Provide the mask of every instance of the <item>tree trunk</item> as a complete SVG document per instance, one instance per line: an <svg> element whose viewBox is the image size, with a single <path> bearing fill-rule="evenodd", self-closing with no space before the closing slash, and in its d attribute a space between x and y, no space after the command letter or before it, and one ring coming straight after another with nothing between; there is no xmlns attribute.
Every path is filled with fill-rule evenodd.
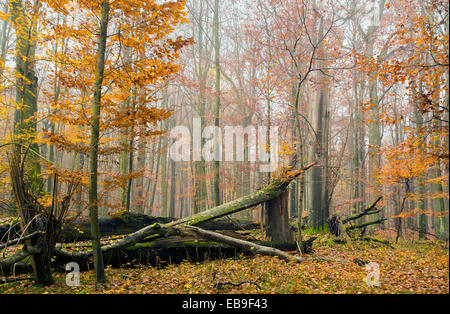
<svg viewBox="0 0 450 314"><path fill-rule="evenodd" d="M214 5L214 39L215 57L214 61L215 65L215 92L214 115L215 120L214 124L217 130L220 124L220 62L219 55L220 51L219 30L219 0L215 0ZM220 166L219 156L215 156L214 161L214 175L213 188L214 202L215 206L219 206L221 202L220 191L220 178L219 174ZM215 139L214 146L214 150L216 155L220 152L222 148L218 147L218 143Z"/></svg>
<svg viewBox="0 0 450 314"><path fill-rule="evenodd" d="M268 201L268 205L267 209L268 213L268 226L266 234L269 240L273 242L289 242L294 240L293 233L290 227L289 221L288 204L288 198L289 194L288 189L276 197Z"/></svg>
<svg viewBox="0 0 450 314"><path fill-rule="evenodd" d="M16 35L16 70L19 75L16 79L16 102L19 106L14 111L14 138L19 145L14 146L10 164L10 174L16 201L18 206L18 212L21 219L21 226L25 236L39 230L34 219L41 209L38 203L29 199L41 197L43 190L43 184L39 159L39 148L36 142L37 119L36 121L37 105L38 80L35 71L36 30L37 24L35 16L39 7L37 1L33 5L33 18L28 17L23 4L21 0L10 0L11 19ZM39 285L49 285L53 283L50 265L50 258L52 251L52 244L45 241L53 235L49 234L45 237L41 236L26 241L29 246L43 246L42 250L31 255L31 262L35 277L35 283ZM25 174L18 161L22 163L22 159L27 168ZM26 155L24 147L28 146L29 141L31 151Z"/></svg>
<svg viewBox="0 0 450 314"><path fill-rule="evenodd" d="M96 76L92 109L93 109L90 154L89 204L89 213L91 225L92 243L94 259L94 265L96 273L96 278L97 282L105 282L106 278L104 268L103 258L100 245L100 236L98 220L98 197L97 193L98 183L97 184L98 176L97 170L98 168L98 154L100 118L101 96L105 63L105 58L107 34L107 30L109 15L109 1L102 1L102 7L100 25L100 31L98 39Z"/></svg>
<svg viewBox="0 0 450 314"><path fill-rule="evenodd" d="M166 217L168 216L168 176L169 178L167 166L168 160L167 155L168 157L168 139L166 134L164 134L162 140L161 173L161 216ZM163 91L163 108L168 110L168 86L166 85ZM163 123L164 132L168 130L168 122L166 119Z"/></svg>

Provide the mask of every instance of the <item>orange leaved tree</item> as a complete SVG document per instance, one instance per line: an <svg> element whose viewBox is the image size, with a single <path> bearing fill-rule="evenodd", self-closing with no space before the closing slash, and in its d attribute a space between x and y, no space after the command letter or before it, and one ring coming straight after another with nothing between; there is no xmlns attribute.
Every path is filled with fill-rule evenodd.
<svg viewBox="0 0 450 314"><path fill-rule="evenodd" d="M171 116L169 111L156 108L154 104L157 99L157 91L167 78L179 69L179 65L175 62L181 48L190 43L190 39L174 36L173 32L177 24L187 22L184 9L185 1L174 1L162 2L153 0L133 1L124 0L116 1L61 1L47 1L48 10L43 18L43 24L52 27L47 28L46 38L50 41L68 42L63 53L48 48L46 54L53 64L52 81L58 84L60 89L46 92L46 96L51 99L48 112L52 125L59 125L55 130L44 130L43 141L64 152L88 156L89 162L88 208L90 214L94 261L98 282L105 281L98 226L98 207L101 200L98 196L98 184L102 181L105 191L118 186L123 189L129 178L140 174L115 174L108 172L100 172L97 165L107 157L133 151L133 140L137 138L144 139L162 133L155 129L157 122ZM51 173L57 173L61 176L84 175L82 168L74 172L68 171L61 165L47 167Z"/></svg>
<svg viewBox="0 0 450 314"><path fill-rule="evenodd" d="M386 110L379 115L379 121L385 125L392 125L409 123L410 127L405 129L405 139L379 151L384 159L378 178L385 183L406 183L407 191L405 198L413 196L408 186L414 178L417 188L413 195L418 201L418 208L408 213L402 212L395 216L399 219L417 213L419 237L424 238L427 232L428 216L435 215L438 235L448 239L448 213L445 209L443 187L448 185L448 168L449 156L448 152L449 104L449 36L448 15L444 15L448 10L448 1L423 1L419 7L415 1L405 0L386 4L387 9L394 12L397 19L393 24L393 28L385 48L390 52L382 56L360 59L361 68L387 86L396 86L410 102L398 113L389 105L385 106ZM430 199L434 211L425 210L426 199ZM431 186L431 192L427 194L425 186L428 182Z"/></svg>

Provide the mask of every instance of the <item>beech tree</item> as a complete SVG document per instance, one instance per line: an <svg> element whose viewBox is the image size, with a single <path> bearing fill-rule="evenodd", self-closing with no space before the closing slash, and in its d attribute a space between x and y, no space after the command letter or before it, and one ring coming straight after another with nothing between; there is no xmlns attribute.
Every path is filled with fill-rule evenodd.
<svg viewBox="0 0 450 314"><path fill-rule="evenodd" d="M88 201L95 266L98 282L105 282L98 230L98 208L102 201L99 191L99 161L105 156L136 149L131 145L114 144L114 138L109 137L108 132L127 127L132 133L129 137L145 139L162 133L155 128L157 122L170 116L170 111L156 108L153 104L157 98L158 86L179 69L175 61L181 49L190 43L190 39L170 35L178 24L186 22L183 1L169 2L160 4L155 1L140 2L138 6L124 1L112 3L53 1L34 4L28 13L21 1L12 1L10 7L11 19L16 28L17 46L16 62L17 74L16 94L17 106L15 127L18 143L10 164L14 168L26 157L31 170L25 172L35 178L24 183L33 190L42 190L42 181L39 168L44 165L46 175L59 178L53 182L55 191L57 184L73 187L74 181L85 185L89 176ZM61 83L60 89L44 89L44 96L53 100L48 111L48 120L59 128L44 129L40 136L37 132L37 79L34 73L36 46L42 42L40 49L47 55L42 59L51 61L51 81ZM55 146L60 152L89 156L89 167L88 172L41 158L38 147L38 142ZM41 208L48 206L49 195L42 193L40 203L20 205L24 212L27 206L36 207L22 216L24 226L35 218ZM127 184L130 177L138 177L141 173L132 173L121 176L110 173L112 180L103 181L105 190ZM11 169L17 203L26 202L26 196L21 195L21 174ZM49 266L40 271L38 263L35 270L37 283L49 284L52 280ZM52 241L48 242L40 265L49 265L55 239L52 233ZM53 231L56 235L73 193L71 188L70 197L63 201L63 208ZM71 40L63 54L50 48L52 42L61 42ZM127 49L132 56L132 60L123 61L121 49ZM37 259L40 253L37 247L32 259ZM90 141L86 139L85 132L90 129ZM125 101L133 104L124 108L121 104ZM42 26L42 31L37 32L38 23ZM40 7L46 8L41 12L37 12ZM137 88L141 92L137 98ZM27 155L29 149L33 154Z"/></svg>

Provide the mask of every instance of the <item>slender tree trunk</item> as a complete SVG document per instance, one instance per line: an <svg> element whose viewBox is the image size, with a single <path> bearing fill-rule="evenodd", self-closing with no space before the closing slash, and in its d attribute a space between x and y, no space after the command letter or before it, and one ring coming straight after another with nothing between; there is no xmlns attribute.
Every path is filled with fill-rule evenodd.
<svg viewBox="0 0 450 314"><path fill-rule="evenodd" d="M327 207L328 201L327 182L327 174L328 162L327 151L328 143L326 142L327 138L328 126L327 127L328 120L327 116L329 103L329 85L325 76L317 72L317 78L320 85L316 95L316 104L312 109L313 123L315 132L315 136L310 153L310 160L317 160L319 164L312 168L310 174L309 200L310 204L309 208L310 212L309 220L312 228L324 228L328 215L328 211ZM318 60L315 61L315 67L320 68L326 66L326 58L322 42L317 51ZM319 21L317 38L321 38L324 32L323 17Z"/></svg>
<svg viewBox="0 0 450 314"><path fill-rule="evenodd" d="M220 60L220 56L219 23L219 0L215 0L214 5L214 39L215 57L214 61L215 65L215 94L214 113L214 117L215 121L214 124L216 128L219 128L220 122ZM214 202L215 206L219 206L221 202L220 191L220 162L217 154L214 159L214 179L213 186ZM218 143L219 142L215 141L215 146L214 150L216 154L220 153L222 148L218 147Z"/></svg>
<svg viewBox="0 0 450 314"><path fill-rule="evenodd" d="M0 46L0 59L4 65L6 59L7 51L6 47L9 39L9 29L10 31L8 20L4 18L2 25L1 33ZM4 14L8 14L9 10L9 6L8 3L5 3L4 7ZM2 79L4 69L3 67L0 67L0 76Z"/></svg>
<svg viewBox="0 0 450 314"><path fill-rule="evenodd" d="M206 28L208 20L208 15L204 16L205 11L204 9L205 1L199 1L199 15L197 25L197 35L198 57L196 67L196 72L199 85L198 106L197 110L200 121L200 134L195 133L194 128L192 131L193 137L197 137L200 143L200 149L203 145L202 134L201 134L204 125L206 101L207 77L210 67L208 51L207 46L204 39L207 37ZM200 159L194 159L192 168L193 174L194 195L191 203L193 212L198 213L206 209L207 205L207 191L205 175L206 171L205 161L202 159L201 150L198 152L194 152L194 154L198 153L200 155ZM193 31L195 36L196 27Z"/></svg>
<svg viewBox="0 0 450 314"><path fill-rule="evenodd" d="M98 221L98 197L97 193L98 185L98 152L99 140L100 118L101 96L104 75L105 59L107 35L107 29L109 17L109 1L103 1L102 6L100 22L100 32L98 38L96 76L92 109L93 109L91 137L90 152L90 169L89 192L89 211L91 226L92 244L96 277L97 282L101 283L106 281L102 252L101 253L99 226Z"/></svg>
<svg viewBox="0 0 450 314"><path fill-rule="evenodd" d="M144 213L145 204L144 197L144 178L146 158L146 139L140 138L139 140L137 158L137 170L142 172L142 175L136 179L135 190L134 194L136 201L136 211L139 213Z"/></svg>
<svg viewBox="0 0 450 314"><path fill-rule="evenodd" d="M153 186L151 194L151 198L149 204L150 210L152 211L153 209L156 192L156 188L158 184L159 172L161 157L162 137L163 136L160 136L158 144L157 149L156 151L158 155L157 156L156 168L154 172L151 173L157 174L156 175L154 179Z"/></svg>
<svg viewBox="0 0 450 314"><path fill-rule="evenodd" d="M167 165L168 145L168 141L167 134L164 134L162 138L162 151L163 153L161 163L161 216L166 217L168 214L168 172ZM166 85L163 91L163 108L168 110L168 86ZM166 119L163 123L164 132L167 132L168 128L168 122Z"/></svg>
<svg viewBox="0 0 450 314"><path fill-rule="evenodd" d="M370 204L375 200L380 193L381 188L376 177L380 167L381 159L378 150L381 144L381 135L379 113L379 102L377 90L378 88L378 80L376 77L370 79L368 84L369 94L369 100L371 107L369 111L370 117L373 121L373 122L369 124L369 145L368 149L369 161L369 174L370 196L368 200ZM385 0L372 0L374 9L371 19L366 38L367 49L366 54L369 59L374 57L375 32L377 31L378 27L383 11ZM373 222L380 219L379 214L375 214L372 218ZM379 16L374 13L379 11L380 12Z"/></svg>
<svg viewBox="0 0 450 314"><path fill-rule="evenodd" d="M169 160L170 174L170 188L169 199L168 216L173 218L174 216L175 218L175 204L176 200L175 196L176 192L176 183L177 185L176 178L176 162L174 161L170 158ZM174 117L173 124L176 124L176 117Z"/></svg>
<svg viewBox="0 0 450 314"><path fill-rule="evenodd" d="M305 162L304 157L304 146L300 120L299 113L300 90L301 88L300 80L299 80L296 87L294 105L295 133L298 138L297 153L299 168L302 168ZM305 203L304 197L305 195L305 184L304 177L303 175L296 179L296 183L297 213L298 218L297 223L298 228L297 241L299 247L301 248L303 240L302 235L302 226L303 222L302 220L304 203Z"/></svg>
<svg viewBox="0 0 450 314"><path fill-rule="evenodd" d="M425 211L427 207L425 196L425 186L424 182L427 178L417 178L416 182L417 192L419 198L417 202L417 208L419 212L417 215L418 221L419 239L425 239L428 231L428 220ZM415 117L418 125L423 125L423 118L422 114L418 112L418 108L416 108ZM418 136L421 137L421 142L426 140L420 135ZM420 144L424 146L424 143Z"/></svg>

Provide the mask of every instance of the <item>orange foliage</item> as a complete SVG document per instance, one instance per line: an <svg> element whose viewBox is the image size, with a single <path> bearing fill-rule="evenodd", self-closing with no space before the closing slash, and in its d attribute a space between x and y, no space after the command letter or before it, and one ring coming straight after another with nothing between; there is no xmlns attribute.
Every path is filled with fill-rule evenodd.
<svg viewBox="0 0 450 314"><path fill-rule="evenodd" d="M155 107L158 91L168 78L179 70L180 66L176 61L182 48L192 42L191 38L174 37L172 34L178 24L187 23L184 0L165 2L150 0L135 1L119 0L111 1L102 96L100 124L100 142L99 153L102 157L136 149L128 143L134 138L147 139L162 133L157 127L159 121L166 119L171 115L171 111ZM99 1L79 1L53 0L41 2L45 8L39 18L43 26L42 37L42 48L49 66L49 84L43 88L40 106L45 109L40 114L49 121L43 130L38 140L42 143L54 145L56 149L67 153L86 154L89 150L89 138L92 112L90 103L92 102L96 63L96 31L101 8ZM132 173L126 176L110 173L100 173L104 190L110 190L143 173ZM76 178L82 170L71 171L64 169L63 165L47 165L46 170L47 174L58 173L59 176ZM119 139L122 133L127 134L128 141L124 142Z"/></svg>

